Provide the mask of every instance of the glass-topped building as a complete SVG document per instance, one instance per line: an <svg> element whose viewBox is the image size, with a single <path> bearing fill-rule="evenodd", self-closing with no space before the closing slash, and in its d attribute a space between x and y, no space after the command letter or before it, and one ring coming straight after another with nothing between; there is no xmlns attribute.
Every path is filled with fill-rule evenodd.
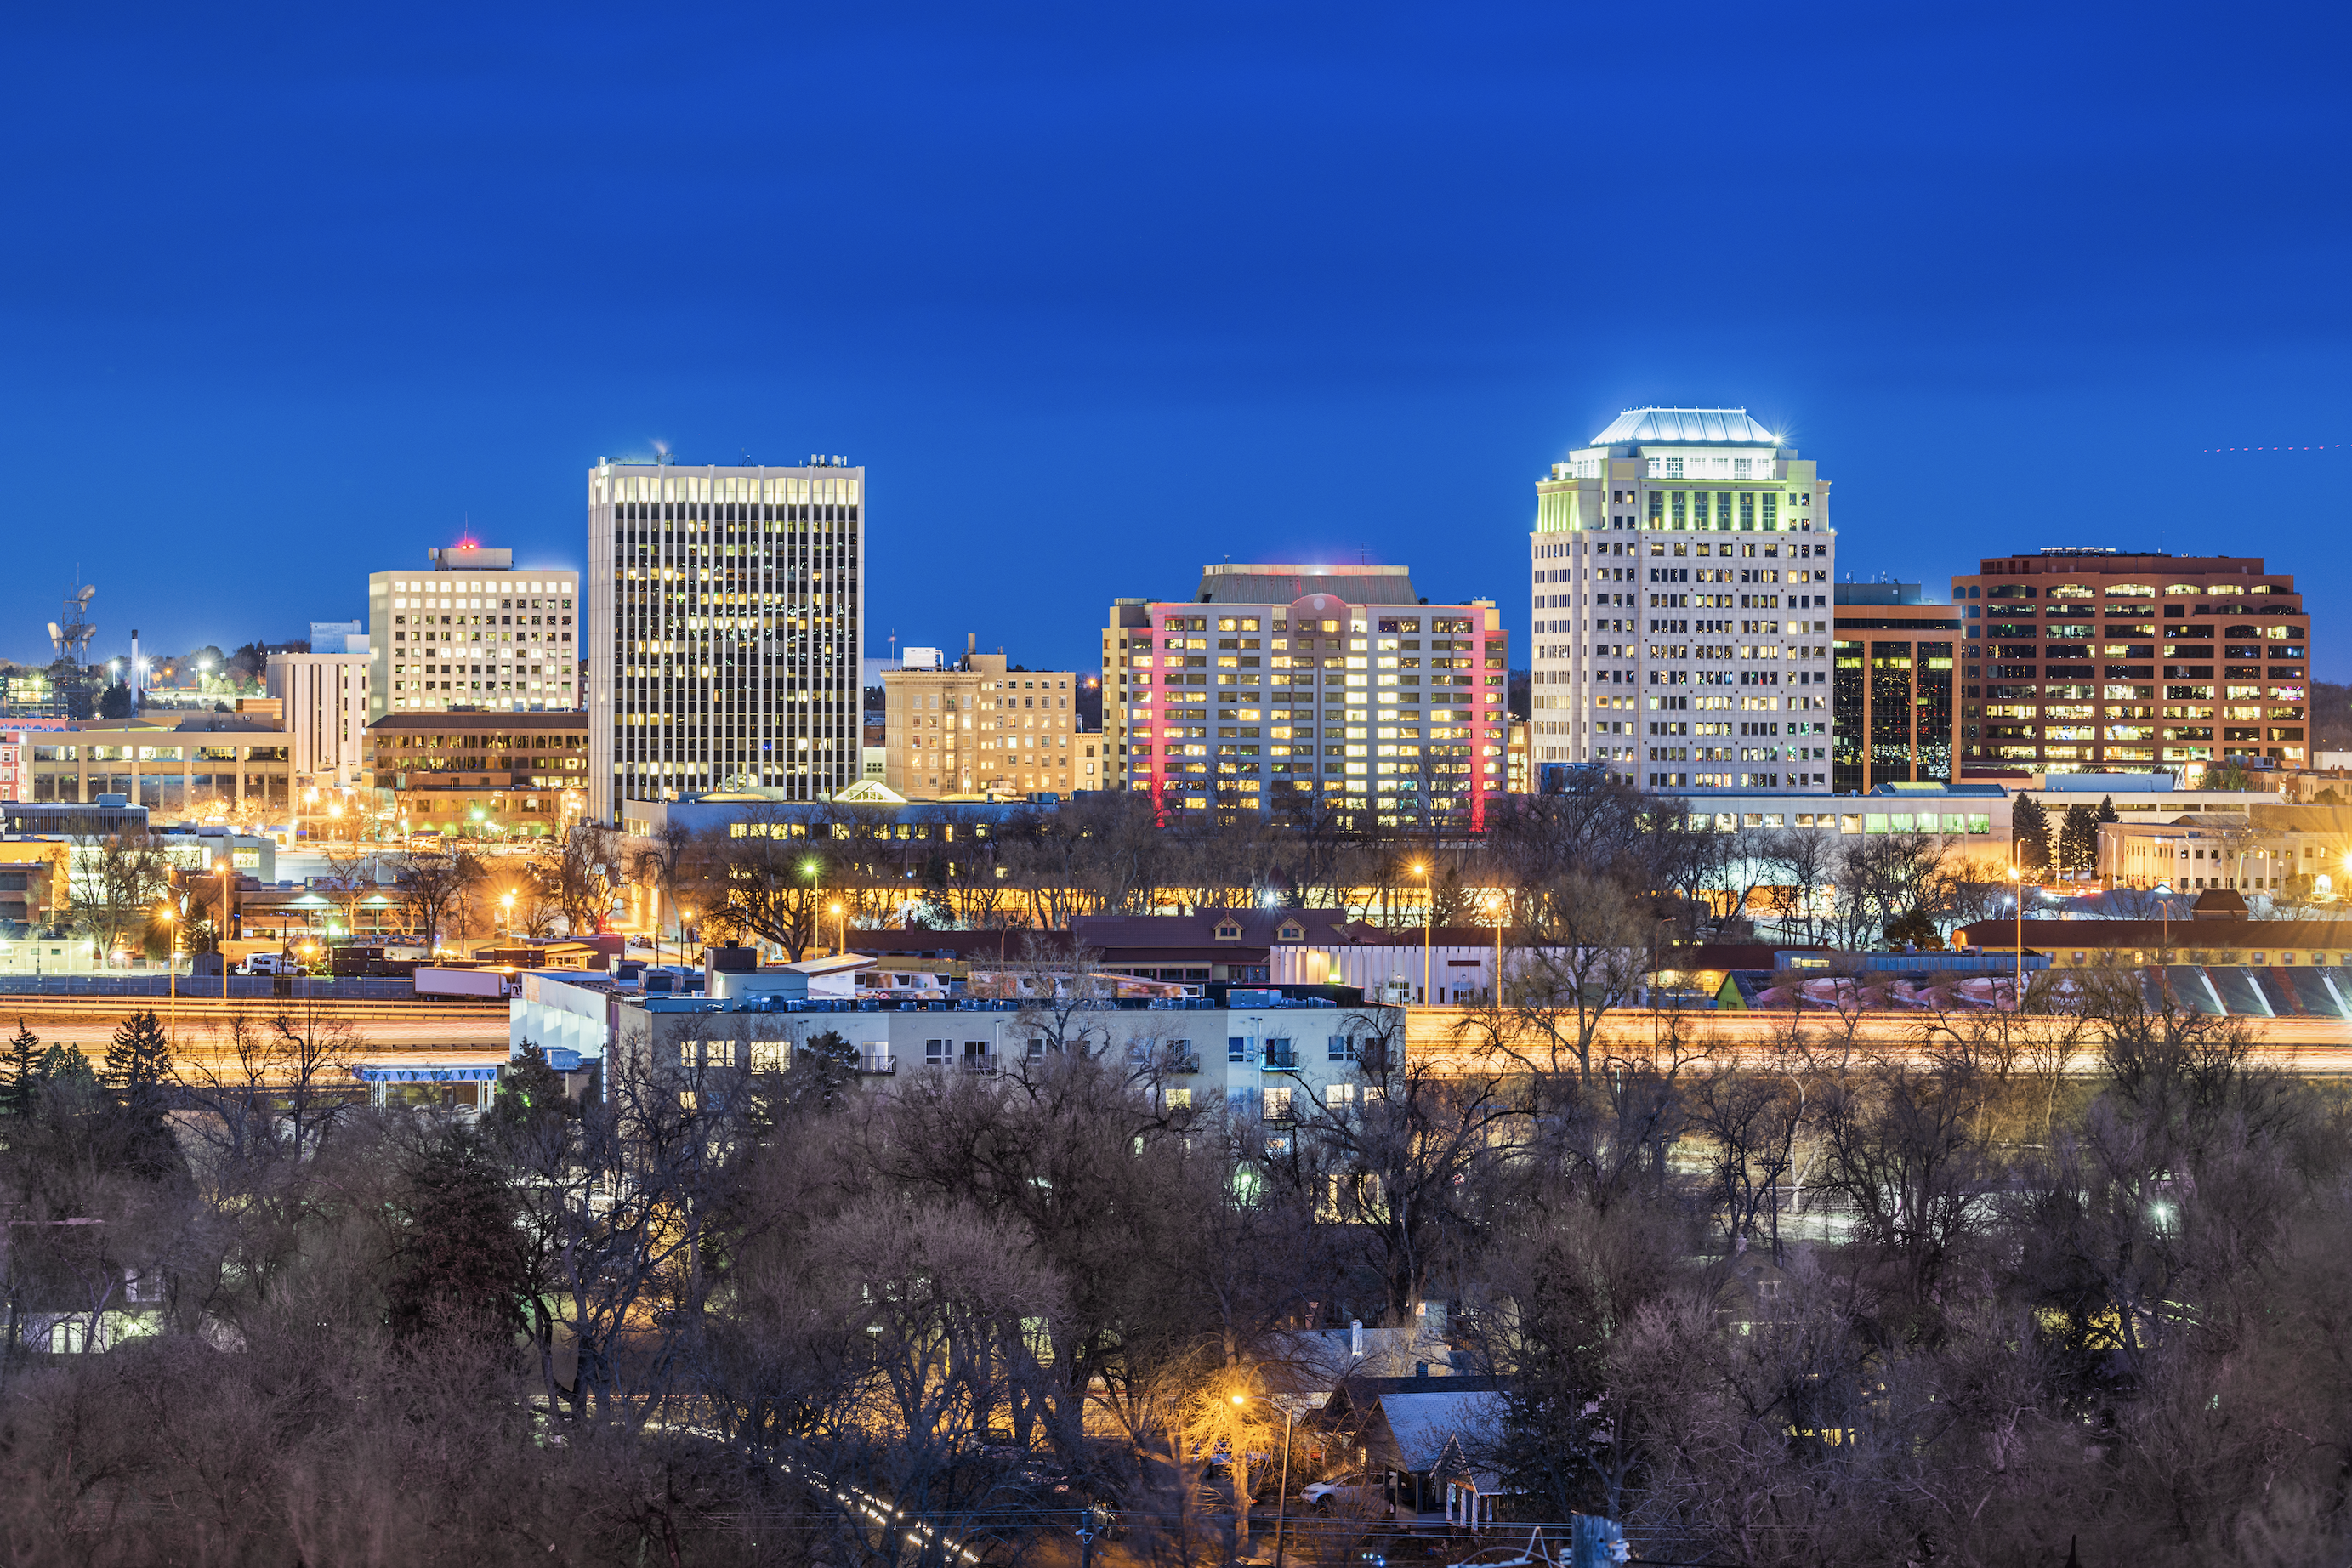
<svg viewBox="0 0 2352 1568"><path fill-rule="evenodd" d="M1961 624L1958 607L1927 602L1920 584L1876 582L1834 585L1832 790L1839 795L1863 795L1893 784L1956 784L1956 653Z"/></svg>
<svg viewBox="0 0 2352 1568"><path fill-rule="evenodd" d="M1835 540L1828 520L1829 481L1741 407L1629 409L1538 481L1531 553L1532 740L1536 763L1602 765L1641 787L1686 795L1724 790L1828 791L1831 787L1831 600Z"/></svg>

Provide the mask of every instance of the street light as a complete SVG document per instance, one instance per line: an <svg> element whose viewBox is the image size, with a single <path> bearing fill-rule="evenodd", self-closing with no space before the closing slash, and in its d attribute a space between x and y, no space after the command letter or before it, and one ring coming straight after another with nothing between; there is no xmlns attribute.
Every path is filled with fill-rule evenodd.
<svg viewBox="0 0 2352 1568"><path fill-rule="evenodd" d="M1284 1552L1284 1527L1286 1515L1287 1466L1296 1407L1294 1401L1287 1397L1274 1397L1266 1399L1285 1415L1285 1441L1277 1495L1277 1517L1275 1547L1275 1568L1281 1568ZM1237 1464L1234 1468L1237 1512L1242 1506L1239 1495L1244 1478L1244 1465ZM1250 1395L1235 1393L1231 1401L1237 1407L1244 1406Z"/></svg>
<svg viewBox="0 0 2352 1568"><path fill-rule="evenodd" d="M830 906L830 911L835 915L838 921L837 931L836 956L845 952L845 910L843 904L837 901Z"/></svg>
<svg viewBox="0 0 2352 1568"><path fill-rule="evenodd" d="M510 889L500 896L500 901L507 934L510 940L514 934L512 924L512 913L516 894Z"/></svg>
<svg viewBox="0 0 2352 1568"><path fill-rule="evenodd" d="M1429 877L1429 868L1426 863L1416 863L1410 868L1412 874L1421 878L1424 885L1424 978L1420 996L1423 1005L1431 1005L1431 951L1433 903Z"/></svg>
<svg viewBox="0 0 2352 1568"><path fill-rule="evenodd" d="M222 997L225 1005L228 999L228 955L226 952L231 890L232 858L223 856L215 865L222 877L222 900L219 919L216 923L216 950L221 961L222 981Z"/></svg>
<svg viewBox="0 0 2352 1568"><path fill-rule="evenodd" d="M1503 1001L1502 983L1503 973L1503 940L1509 905L1507 894L1498 888L1490 896L1490 908L1496 913L1496 956L1492 989L1494 1004L1499 1008Z"/></svg>
<svg viewBox="0 0 2352 1568"><path fill-rule="evenodd" d="M2016 914L2016 978L2014 983L2013 1009L2021 1016L2022 1010L2022 870L2013 864L2008 869L2008 876L2013 884L2013 893Z"/></svg>
<svg viewBox="0 0 2352 1568"><path fill-rule="evenodd" d="M171 941L167 961L169 978L167 982L169 1024L168 1038L175 1049L176 1043L176 964L177 931L174 910L168 902L158 909L157 917L166 923Z"/></svg>

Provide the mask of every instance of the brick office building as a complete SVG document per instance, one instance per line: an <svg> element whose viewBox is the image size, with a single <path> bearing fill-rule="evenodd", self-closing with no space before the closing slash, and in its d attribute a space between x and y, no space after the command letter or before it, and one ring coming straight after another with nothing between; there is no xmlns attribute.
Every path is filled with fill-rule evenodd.
<svg viewBox="0 0 2352 1568"><path fill-rule="evenodd" d="M2164 770L2190 776L2233 754L2298 765L2308 759L2310 622L2291 574L2270 571L2260 557L2188 557L2096 549L2045 549L2034 554L1983 559L1978 574L1952 578L1952 599L1962 618L1960 745L1964 775Z"/></svg>

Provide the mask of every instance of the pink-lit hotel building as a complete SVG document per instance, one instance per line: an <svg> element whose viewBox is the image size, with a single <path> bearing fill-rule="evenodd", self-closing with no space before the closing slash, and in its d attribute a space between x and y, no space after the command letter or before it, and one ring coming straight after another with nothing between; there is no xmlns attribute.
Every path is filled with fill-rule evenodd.
<svg viewBox="0 0 2352 1568"><path fill-rule="evenodd" d="M1482 829L1488 802L1505 790L1508 641L1492 601L1433 605L1417 597L1406 566L1209 565L1192 601L1115 600L1104 635L1105 727L1114 786L1149 792L1165 814L1255 808L1296 817L1333 811L1372 814L1398 825L1454 822Z"/></svg>

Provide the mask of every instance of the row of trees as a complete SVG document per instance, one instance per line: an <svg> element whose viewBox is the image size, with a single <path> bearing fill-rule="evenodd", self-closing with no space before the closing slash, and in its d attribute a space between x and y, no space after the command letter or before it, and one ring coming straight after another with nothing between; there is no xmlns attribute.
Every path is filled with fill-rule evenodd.
<svg viewBox="0 0 2352 1568"><path fill-rule="evenodd" d="M774 944L799 958L841 907L852 921L1066 930L1074 918L1196 908L1347 908L1370 921L1418 923L1425 903L1435 924L1503 925L1530 941L1544 933L1559 877L1605 881L1643 910L1643 946L1658 932L1679 942L1744 935L1759 917L1793 940L1867 944L1904 920L1934 936L2005 908L2011 891L1997 863L1919 836L1877 835L1858 840L1803 830L1726 833L1680 802L1601 785L1496 808L1483 839L1458 841L1300 829L1253 816L1230 822L1162 825L1141 795L1107 795L992 823L946 806L912 821L845 806L813 820L755 813L726 835L698 838L678 826L631 846L629 874L671 911L690 908L705 931Z"/></svg>

